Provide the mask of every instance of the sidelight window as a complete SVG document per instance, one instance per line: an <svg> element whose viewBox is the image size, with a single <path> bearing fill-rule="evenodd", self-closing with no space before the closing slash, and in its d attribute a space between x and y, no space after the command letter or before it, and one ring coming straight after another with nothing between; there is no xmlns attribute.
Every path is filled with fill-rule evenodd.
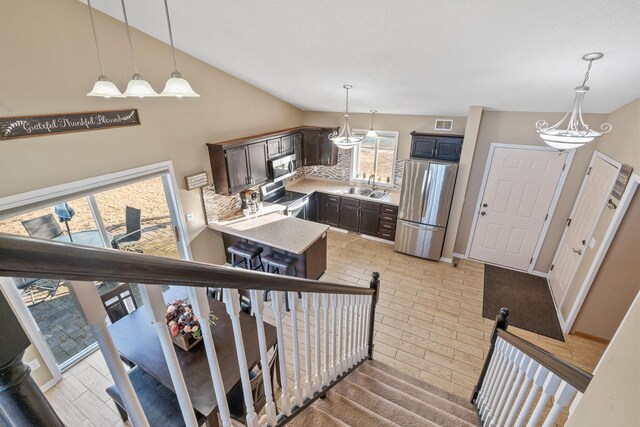
<svg viewBox="0 0 640 427"><path fill-rule="evenodd" d="M352 160L352 180L366 182L368 181L370 177L374 176L376 185L385 186L393 186L394 182L395 165L397 153L397 145L399 132L395 131L382 131L376 130L378 137L366 137L358 146L353 149ZM365 130L353 130L357 134L362 134L368 132Z"/></svg>

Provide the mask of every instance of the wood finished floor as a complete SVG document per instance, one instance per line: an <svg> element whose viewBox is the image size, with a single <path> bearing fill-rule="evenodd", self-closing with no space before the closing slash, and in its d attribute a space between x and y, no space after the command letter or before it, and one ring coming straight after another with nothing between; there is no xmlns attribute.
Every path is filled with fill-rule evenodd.
<svg viewBox="0 0 640 427"><path fill-rule="evenodd" d="M479 375L487 351L493 321L481 317L482 303L483 264L463 260L457 268L445 263L428 261L394 252L392 245L366 239L356 235L330 231L328 239L328 269L322 280L332 282L368 287L372 272L377 271L381 276L381 293L375 322L375 351L374 358L440 387L465 397L469 397ZM127 426L131 424L122 422L105 390L111 383L111 377L100 352L96 352L66 372L58 384L46 392L46 396L67 426ZM606 347L604 344L567 334L564 343L511 326L510 331L581 368L592 372ZM283 318L289 389L294 385L291 318L289 313ZM302 315L298 314L298 325L301 353L304 347ZM275 322L269 303L265 306L265 319L271 323ZM311 337L315 340L315 318L311 316ZM303 382L306 377L304 356L301 361ZM315 364L315 354L311 354L312 371Z"/></svg>

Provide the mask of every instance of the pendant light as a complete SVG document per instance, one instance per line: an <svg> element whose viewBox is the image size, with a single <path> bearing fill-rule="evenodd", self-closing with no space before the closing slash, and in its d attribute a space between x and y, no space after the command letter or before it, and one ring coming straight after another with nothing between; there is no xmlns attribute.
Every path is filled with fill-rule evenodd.
<svg viewBox="0 0 640 427"><path fill-rule="evenodd" d="M600 132L593 130L584 121L582 115L582 106L584 98L590 88L586 85L593 62L601 58L605 55L599 52L595 52L584 55L582 59L589 62L589 64L582 84L574 88L576 94L571 111L566 113L562 119L552 127L544 120L539 120L536 124L537 131L546 144L561 151L579 148L583 145L592 141L596 138L611 131L612 127L610 123L605 123L600 126ZM566 127L563 125L569 116Z"/></svg>
<svg viewBox="0 0 640 427"><path fill-rule="evenodd" d="M171 74L170 77L166 83L165 87L160 96L183 97L199 97L200 95L193 90L187 80L182 77L181 73L177 71L177 65L171 25L167 1L168 0L164 0L166 14L170 40L173 59L174 70Z"/></svg>
<svg viewBox="0 0 640 427"><path fill-rule="evenodd" d="M129 97L137 97L141 98L146 97L154 97L158 95L148 82L144 80L142 76L138 72L133 47L130 31L124 0L121 1L123 12L127 33L134 70L134 73L131 80L130 80L124 93L124 96Z"/></svg>
<svg viewBox="0 0 640 427"><path fill-rule="evenodd" d="M343 85L343 87L346 91L346 106L344 116L345 119L343 127L339 134L335 131L328 137L334 144L340 148L347 149L351 149L364 139L364 136L360 137L352 134L349 124L349 116L350 118L348 107L349 95L349 91L353 87L350 85Z"/></svg>
<svg viewBox="0 0 640 427"><path fill-rule="evenodd" d="M371 114L372 112L371 125L370 130L367 132L366 137L368 137L377 138L378 136L374 129L374 119L375 115L377 112L377 110L370 110Z"/></svg>
<svg viewBox="0 0 640 427"><path fill-rule="evenodd" d="M92 11L91 0L87 1L90 19L94 37L100 70L100 75L93 88L87 95L88 96L109 98L114 97L124 97L124 96L113 82L110 81L104 74L103 65L101 59L98 42Z"/></svg>

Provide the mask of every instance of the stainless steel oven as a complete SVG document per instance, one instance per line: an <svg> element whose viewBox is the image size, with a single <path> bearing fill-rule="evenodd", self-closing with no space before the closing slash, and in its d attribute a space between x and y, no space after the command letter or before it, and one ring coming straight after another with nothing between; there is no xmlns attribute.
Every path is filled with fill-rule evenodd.
<svg viewBox="0 0 640 427"><path fill-rule="evenodd" d="M285 156L268 161L269 172L272 180L274 181L279 181L293 175L293 174L297 168L297 163L295 154Z"/></svg>
<svg viewBox="0 0 640 427"><path fill-rule="evenodd" d="M309 200L308 196L301 199L290 204L287 208L287 216L294 217L306 220L308 219L307 210Z"/></svg>

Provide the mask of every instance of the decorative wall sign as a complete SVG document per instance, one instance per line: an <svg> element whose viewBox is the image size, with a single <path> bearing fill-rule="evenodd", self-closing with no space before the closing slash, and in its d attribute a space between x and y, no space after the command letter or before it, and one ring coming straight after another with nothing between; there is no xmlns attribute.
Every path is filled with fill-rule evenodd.
<svg viewBox="0 0 640 427"><path fill-rule="evenodd" d="M208 184L208 175L206 171L201 172L190 176L185 176L186 190L190 190L207 186Z"/></svg>
<svg viewBox="0 0 640 427"><path fill-rule="evenodd" d="M633 167L627 164L623 164L620 169L611 194L613 197L619 200L621 199L630 177L633 170Z"/></svg>
<svg viewBox="0 0 640 427"><path fill-rule="evenodd" d="M75 132L108 128L141 125L137 109L126 110L108 111L31 116L9 117L0 117L0 139L4 140L9 139L40 136L61 133Z"/></svg>

